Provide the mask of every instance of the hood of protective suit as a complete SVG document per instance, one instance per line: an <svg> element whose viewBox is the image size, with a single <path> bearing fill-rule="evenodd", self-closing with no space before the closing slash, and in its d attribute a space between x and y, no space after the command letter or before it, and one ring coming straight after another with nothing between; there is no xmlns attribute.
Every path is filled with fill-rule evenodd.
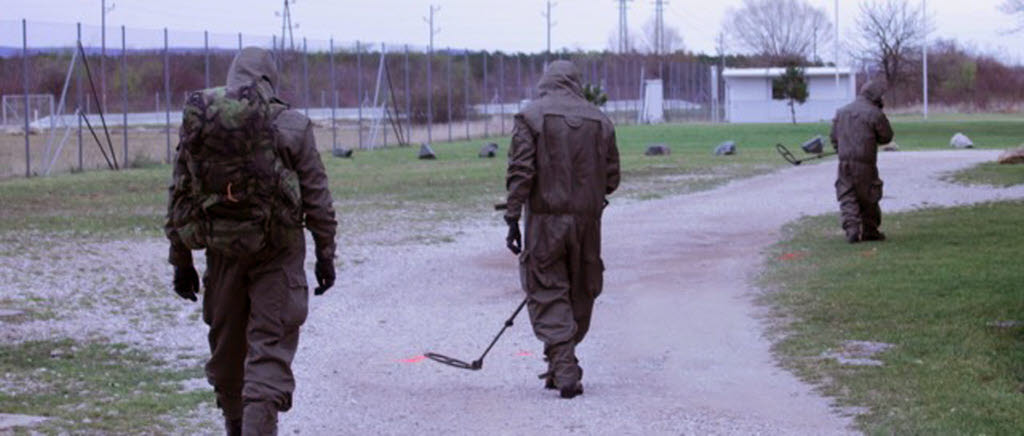
<svg viewBox="0 0 1024 436"><path fill-rule="evenodd" d="M887 83L883 80L874 79L876 80L870 80L861 87L859 95L867 100L880 107L882 107L883 97L887 89Z"/></svg>
<svg viewBox="0 0 1024 436"><path fill-rule="evenodd" d="M541 97L550 94L565 94L583 98L583 95L580 76L580 72L572 62L563 60L558 60L549 64L538 84L538 89Z"/></svg>
<svg viewBox="0 0 1024 436"><path fill-rule="evenodd" d="M250 85L254 80L261 79L260 85L272 95L276 94L275 90L279 76L273 56L270 51L256 47L246 47L236 55L229 69L226 84L229 89L236 89L242 86Z"/></svg>

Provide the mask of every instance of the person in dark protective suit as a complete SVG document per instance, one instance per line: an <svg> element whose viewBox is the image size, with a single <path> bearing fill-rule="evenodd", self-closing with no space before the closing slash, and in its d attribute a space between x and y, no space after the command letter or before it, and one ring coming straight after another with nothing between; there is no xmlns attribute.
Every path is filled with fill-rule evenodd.
<svg viewBox="0 0 1024 436"><path fill-rule="evenodd" d="M601 219L607 196L617 189L620 180L619 157L613 124L601 111L582 96L579 70L569 61L555 61L549 65L539 83L539 97L515 116L507 173L507 210L505 219L509 227L507 246L519 256L522 285L528 296L528 309L535 334L545 344L544 353L550 369L543 376L549 389L559 389L562 398L572 398L582 393L582 373L574 349L584 338L589 328L594 300L602 291L604 265L601 258ZM523 245L518 222L525 215L525 245Z"/></svg>
<svg viewBox="0 0 1024 436"><path fill-rule="evenodd" d="M305 248L304 227L312 233L316 256L317 296L331 287L336 279L334 266L336 221L326 173L315 144L311 121L276 98L274 88L278 83L278 74L271 52L249 46L236 56L228 72L226 90L249 89L266 97L262 101L274 111L264 126L272 126L266 134L270 147L265 154L276 170L291 177L275 186L291 185L296 197L292 201L295 218L291 226L273 230L277 242L249 255L238 257L213 249L216 236L211 229L206 248L207 265L203 278L203 319L210 327L208 338L211 356L205 367L208 380L215 390L218 407L222 409L228 434L276 434L277 414L290 409L295 385L291 364L298 345L299 331L307 316L308 290L304 268ZM189 156L185 146L179 145L174 168L174 182L170 188L170 203L165 231L170 242L169 262L174 266L174 291L183 298L194 301L200 288L188 241L193 237L183 230L191 215L186 212L196 191L186 188L204 161ZM221 199L246 202L240 187L229 184ZM236 229L225 237L244 239L253 236ZM183 144L189 129L182 125ZM211 144L200 140L197 149Z"/></svg>
<svg viewBox="0 0 1024 436"><path fill-rule="evenodd" d="M879 177L877 165L877 154L879 145L890 143L894 136L889 122L882 110L886 85L883 81L871 80L863 86L857 99L838 110L832 124L830 138L839 155L838 174L835 186L841 213L841 221L848 243L885 240L885 235L878 230L881 223L881 211L879 202L882 197L883 182Z"/></svg>

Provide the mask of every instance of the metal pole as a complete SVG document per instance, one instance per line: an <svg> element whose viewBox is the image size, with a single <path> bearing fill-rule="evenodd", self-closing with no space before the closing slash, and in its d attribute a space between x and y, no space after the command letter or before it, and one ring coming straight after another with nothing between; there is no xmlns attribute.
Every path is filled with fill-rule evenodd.
<svg viewBox="0 0 1024 436"><path fill-rule="evenodd" d="M357 100L358 122L357 126L358 136L358 145L361 150L363 147L363 140L362 127L363 123L362 106L363 89L362 78L362 63L361 42L356 40L356 49L357 67L356 72L357 80Z"/></svg>
<svg viewBox="0 0 1024 436"><path fill-rule="evenodd" d="M241 32L239 32L237 36L238 36L238 51L241 51L243 48L243 37Z"/></svg>
<svg viewBox="0 0 1024 436"><path fill-rule="evenodd" d="M453 142L452 121L452 82L451 78L452 62L452 54L451 49L449 46L447 50L446 77L447 75L447 111L448 133L448 142Z"/></svg>
<svg viewBox="0 0 1024 436"><path fill-rule="evenodd" d="M171 153L171 139L170 116L171 97L169 63L169 47L168 30L164 27L164 68L163 73L164 77L165 99L164 97L165 119L166 153L166 163L171 163L172 158Z"/></svg>
<svg viewBox="0 0 1024 436"><path fill-rule="evenodd" d="M404 47L404 76L405 98L406 131L406 142L411 144L411 126L412 122L411 105L410 71L409 48L407 44Z"/></svg>
<svg viewBox="0 0 1024 436"><path fill-rule="evenodd" d="M84 165L83 135L82 126L82 116L84 116L84 109L82 106L83 99L82 76L80 69L76 75L76 90L78 102L77 106L77 110L79 114L77 118L78 128L77 136L78 142L78 167L79 171L84 171ZM77 25L77 44L81 46L81 24L80 21Z"/></svg>
<svg viewBox="0 0 1024 436"><path fill-rule="evenodd" d="M928 31L927 26L927 0L922 0L922 13L925 24L925 31L924 40L922 46L922 79L923 87L922 91L923 97L923 118L927 121L929 114L929 97L928 92L929 88L928 75L928 39L927 35Z"/></svg>
<svg viewBox="0 0 1024 436"><path fill-rule="evenodd" d="M303 96L304 112L307 118L309 117L309 104L310 90L308 68L308 55L306 39L307 38L303 37L303 71L304 89Z"/></svg>
<svg viewBox="0 0 1024 436"><path fill-rule="evenodd" d="M23 67L24 115L24 132L25 154L25 170L26 178L31 177L30 135L29 116L30 118L29 101L29 76L27 44L27 22L24 18L22 21L23 39L23 48L22 52L23 58Z"/></svg>
<svg viewBox="0 0 1024 436"><path fill-rule="evenodd" d="M427 141L428 146L432 144L432 133L433 111L432 99L433 95L432 78L432 74L433 38L431 35L431 42L428 48L426 71L427 75L427 132L428 136ZM431 24L431 34L433 31L433 25ZM432 23L432 14L431 15L431 23Z"/></svg>
<svg viewBox="0 0 1024 436"><path fill-rule="evenodd" d="M483 90L482 94L484 106L484 138L489 137L489 101L488 78L488 71L487 64L488 54L485 50L483 53Z"/></svg>
<svg viewBox="0 0 1024 436"><path fill-rule="evenodd" d="M330 68L330 77L332 101L331 106L331 121L332 143L332 152L337 150L336 109L338 103L337 99L336 82L335 55L333 37L331 37L329 41L329 48L330 52L329 56Z"/></svg>
<svg viewBox="0 0 1024 436"><path fill-rule="evenodd" d="M128 92L126 76L127 76L127 59L126 36L126 29L123 24L121 27L122 50L121 57L121 77L120 79L122 91L122 101L123 123L122 127L123 137L123 144L122 163L126 168L129 164L128 155Z"/></svg>
<svg viewBox="0 0 1024 436"><path fill-rule="evenodd" d="M469 82L470 72L469 51L467 48L464 53L464 61L465 65L464 78L464 121L466 133L466 141L470 140L470 112L471 112L469 92L470 91Z"/></svg>
<svg viewBox="0 0 1024 436"><path fill-rule="evenodd" d="M840 87L839 62L839 31L840 27L839 16L839 0L835 0L834 3L835 25L834 45L835 69L836 67L835 76L835 81L836 93L837 97Z"/></svg>
<svg viewBox="0 0 1024 436"><path fill-rule="evenodd" d="M522 93L522 81L521 58L521 54L517 53L516 58L516 89L515 96L517 108L517 112L521 111Z"/></svg>
<svg viewBox="0 0 1024 436"><path fill-rule="evenodd" d="M208 31L204 31L204 88L210 88L210 69L209 48L209 44Z"/></svg>
<svg viewBox="0 0 1024 436"><path fill-rule="evenodd" d="M499 58L499 79L498 96L500 108L499 109L501 135L505 135L505 118L504 91L505 83L504 79L505 73L505 57L503 53Z"/></svg>
<svg viewBox="0 0 1024 436"><path fill-rule="evenodd" d="M101 106L97 109L101 112L105 110L106 106L106 97L107 97L105 60L106 56L106 30L105 19L107 11L105 4L105 0L101 0L101 49L100 68L101 90L101 101L97 103Z"/></svg>

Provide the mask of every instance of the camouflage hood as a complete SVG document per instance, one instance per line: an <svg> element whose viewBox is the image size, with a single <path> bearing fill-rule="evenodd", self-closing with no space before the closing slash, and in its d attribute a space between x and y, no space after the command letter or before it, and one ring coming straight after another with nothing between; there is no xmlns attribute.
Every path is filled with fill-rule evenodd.
<svg viewBox="0 0 1024 436"><path fill-rule="evenodd" d="M550 94L555 94L570 95L583 98L580 75L579 71L572 62L562 60L558 60L549 64L538 84L538 89L541 97Z"/></svg>
<svg viewBox="0 0 1024 436"><path fill-rule="evenodd" d="M878 107L882 107L883 101L883 97L887 89L887 83L883 80L874 79L876 80L870 80L861 87L859 96L867 100Z"/></svg>
<svg viewBox="0 0 1024 436"><path fill-rule="evenodd" d="M263 79L260 86L267 95L276 96L275 90L279 76L273 56L268 50L256 47L246 47L236 55L229 69L226 84L229 89L234 89L251 84L254 80Z"/></svg>

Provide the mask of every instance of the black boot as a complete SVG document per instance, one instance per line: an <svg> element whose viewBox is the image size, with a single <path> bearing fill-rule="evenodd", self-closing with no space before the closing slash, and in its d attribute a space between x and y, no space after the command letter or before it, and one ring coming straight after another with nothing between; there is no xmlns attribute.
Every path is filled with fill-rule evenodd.
<svg viewBox="0 0 1024 436"><path fill-rule="evenodd" d="M242 418L233 419L225 418L225 430L227 436L242 436Z"/></svg>
<svg viewBox="0 0 1024 436"><path fill-rule="evenodd" d="M261 401L248 403L244 407L242 426L243 434L247 436L254 436L277 435L277 415L278 411L274 403Z"/></svg>

